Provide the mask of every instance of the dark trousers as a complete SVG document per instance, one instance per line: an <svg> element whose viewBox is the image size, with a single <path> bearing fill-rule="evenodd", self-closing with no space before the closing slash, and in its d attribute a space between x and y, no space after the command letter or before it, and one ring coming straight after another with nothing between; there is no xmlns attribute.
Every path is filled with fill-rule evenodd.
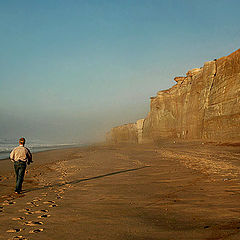
<svg viewBox="0 0 240 240"><path fill-rule="evenodd" d="M21 161L16 161L15 163L14 161L14 166L16 177L16 186L15 190L16 192L20 192L22 189L22 185L24 178L24 176L26 168L26 163Z"/></svg>

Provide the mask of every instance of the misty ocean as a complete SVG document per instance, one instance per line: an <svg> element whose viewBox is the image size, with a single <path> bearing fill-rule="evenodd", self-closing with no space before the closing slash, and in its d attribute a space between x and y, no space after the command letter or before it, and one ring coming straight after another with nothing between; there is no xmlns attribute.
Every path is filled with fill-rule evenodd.
<svg viewBox="0 0 240 240"><path fill-rule="evenodd" d="M42 143L41 141L37 141L29 140L27 142L25 146L30 149L31 152L34 153L49 150L51 150L63 148L74 147L82 146L84 145L78 144L73 144L75 143L69 144L65 144L47 143ZM0 139L0 160L4 159L9 158L9 155L13 148L18 146L18 141L14 140L6 139ZM28 143L29 141L29 144L27 144Z"/></svg>

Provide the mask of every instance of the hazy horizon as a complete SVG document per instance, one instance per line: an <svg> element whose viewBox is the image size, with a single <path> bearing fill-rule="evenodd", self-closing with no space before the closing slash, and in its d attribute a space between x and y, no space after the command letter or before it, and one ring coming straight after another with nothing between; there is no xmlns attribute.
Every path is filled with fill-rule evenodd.
<svg viewBox="0 0 240 240"><path fill-rule="evenodd" d="M78 142L82 143L99 141L103 140L106 132L115 126L145 118L149 110L149 98L161 90L167 89L175 84L174 76L184 76L189 69L203 66L204 62L228 55L239 48L240 39L239 14L240 2L236 0L228 0L197 1L185 0L159 1L149 0L117 1L75 1L71 0L67 1L0 1L0 45L1 49L0 58L0 109L1 113L0 124L0 138L14 139L23 136L29 139L40 139L44 141L63 143L70 142Z"/></svg>

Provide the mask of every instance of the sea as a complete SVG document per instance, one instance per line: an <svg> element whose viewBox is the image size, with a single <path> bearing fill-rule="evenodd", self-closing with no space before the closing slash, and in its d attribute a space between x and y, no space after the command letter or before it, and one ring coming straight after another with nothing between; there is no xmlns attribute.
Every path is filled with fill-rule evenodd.
<svg viewBox="0 0 240 240"><path fill-rule="evenodd" d="M25 147L29 148L32 153L33 153L50 150L65 148L78 147L84 146L82 145L84 144L74 143L47 143L40 140L27 140ZM13 148L17 147L19 145L17 140L0 138L0 160L2 160L8 158L9 158L10 152L11 152Z"/></svg>

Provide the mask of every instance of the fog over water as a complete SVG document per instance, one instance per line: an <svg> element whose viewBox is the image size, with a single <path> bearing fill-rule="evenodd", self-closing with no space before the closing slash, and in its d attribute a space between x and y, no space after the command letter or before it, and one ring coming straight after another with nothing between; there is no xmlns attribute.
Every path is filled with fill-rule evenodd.
<svg viewBox="0 0 240 240"><path fill-rule="evenodd" d="M239 24L239 14L240 2L234 0L204 1L200 4L196 1L151 1L147 0L119 1L72 1L44 1L1 1L0 8L0 139L17 139L22 136L31 141L38 141L42 143L88 143L103 140L105 134L111 127L130 122L134 122L138 119L146 117L149 110L149 97L156 95L157 91L169 88L174 84L173 77L184 75L189 69L203 66L204 62L227 55L239 48L240 37Z"/></svg>

